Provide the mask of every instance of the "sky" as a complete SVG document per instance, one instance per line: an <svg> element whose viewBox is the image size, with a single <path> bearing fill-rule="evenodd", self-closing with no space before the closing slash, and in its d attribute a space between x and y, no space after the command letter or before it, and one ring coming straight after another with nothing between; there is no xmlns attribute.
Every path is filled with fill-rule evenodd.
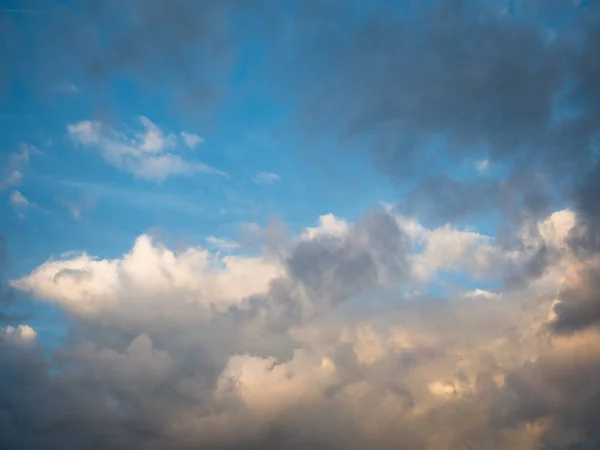
<svg viewBox="0 0 600 450"><path fill-rule="evenodd" d="M346 0L0 0L0 447L8 449L225 449L591 450L600 448L600 251L600 4L595 0L420 0L363 2Z"/></svg>

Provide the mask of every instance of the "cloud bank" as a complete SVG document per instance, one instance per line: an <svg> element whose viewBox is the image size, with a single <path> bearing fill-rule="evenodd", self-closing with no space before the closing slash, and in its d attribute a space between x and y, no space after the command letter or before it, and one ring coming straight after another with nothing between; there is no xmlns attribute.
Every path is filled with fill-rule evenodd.
<svg viewBox="0 0 600 450"><path fill-rule="evenodd" d="M542 235L519 252L499 247L493 238L449 227L428 229L411 219L380 207L353 224L330 215L321 217L320 224L303 232L275 256L267 250L261 256L223 255L194 247L176 253L145 235L138 238L130 252L113 261L82 254L45 262L29 275L12 282L13 287L59 306L70 319L69 336L50 361L37 341L35 330L27 326L4 328L1 335L4 355L0 402L1 424L8 448L340 448L465 448L591 448L599 442L595 422L597 408L600 338L594 304L594 262L582 264L565 242L577 219L571 211L560 211L536 223ZM460 290L443 299L427 293L425 287L447 268L463 268L475 279L501 279L504 272L526 261L542 242L557 252L554 262L536 281L512 290L507 284L496 292Z"/></svg>

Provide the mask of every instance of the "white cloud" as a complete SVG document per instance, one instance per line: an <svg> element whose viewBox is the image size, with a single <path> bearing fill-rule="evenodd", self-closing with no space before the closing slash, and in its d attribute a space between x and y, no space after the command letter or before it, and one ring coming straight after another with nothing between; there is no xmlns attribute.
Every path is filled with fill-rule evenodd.
<svg viewBox="0 0 600 450"><path fill-rule="evenodd" d="M420 280L429 280L439 271L467 272L472 278L483 279L493 277L511 264L518 264L533 256L543 243L553 249L560 250L565 248L565 240L576 222L575 214L568 209L556 212L534 224L539 233L531 236L529 223L525 222L519 232L519 238L525 245L523 252L504 249L497 246L493 238L470 230L461 230L449 225L431 229L424 228L412 218L397 217L399 226L407 232L415 245L420 248L412 256L413 275Z"/></svg>
<svg viewBox="0 0 600 450"><path fill-rule="evenodd" d="M144 129L141 133L130 133L120 132L98 121L85 121L68 125L67 129L71 138L82 145L96 148L108 164L128 172L141 179L161 182L172 176L187 176L197 173L212 173L225 176L225 173L202 163L184 159L177 153L178 141L176 136L171 133L165 133L146 117L140 117L140 121Z"/></svg>
<svg viewBox="0 0 600 450"><path fill-rule="evenodd" d="M12 205L16 208L23 209L27 209L32 207L36 205L32 203L20 192L15 190L11 193L10 197L10 201Z"/></svg>
<svg viewBox="0 0 600 450"><path fill-rule="evenodd" d="M485 160L478 161L475 165L476 169L479 173L484 173L488 171L489 169L489 162L487 159Z"/></svg>
<svg viewBox="0 0 600 450"><path fill-rule="evenodd" d="M204 139L202 137L192 133L182 132L181 131L180 135L185 145L191 149L193 149L200 144L204 143Z"/></svg>
<svg viewBox="0 0 600 450"><path fill-rule="evenodd" d="M271 172L260 172L254 177L254 181L258 183L265 183L263 184L271 183L280 179L280 177L278 174Z"/></svg>
<svg viewBox="0 0 600 450"><path fill-rule="evenodd" d="M576 224L576 217L573 211L567 209L552 213L550 216L538 223L537 227L545 243L557 248L564 248L567 237Z"/></svg>
<svg viewBox="0 0 600 450"><path fill-rule="evenodd" d="M475 290L467 292L466 296L473 297L479 297L489 299L499 298L499 294L485 290L479 289L475 289Z"/></svg>
<svg viewBox="0 0 600 450"><path fill-rule="evenodd" d="M332 214L319 216L319 225L313 228L311 227L307 228L303 235L304 238L313 239L325 235L331 235L341 237L347 234L350 228L349 223L345 220L337 217Z"/></svg>
<svg viewBox="0 0 600 450"><path fill-rule="evenodd" d="M41 298L55 301L67 308L83 313L93 313L110 308L120 308L120 301L128 301L128 292L132 289L139 290L135 297L142 299L165 295L175 290L183 300L206 306L228 306L239 302L249 295L263 293L268 289L268 283L282 273L279 265L264 258L249 258L228 256L217 259L206 250L191 248L178 255L160 245L156 245L148 235L142 235L137 240L132 250L120 259L110 260L97 260L84 254L75 258L47 262L26 278L13 282L17 288L29 291ZM127 286L120 284L124 278L128 280Z"/></svg>
<svg viewBox="0 0 600 450"><path fill-rule="evenodd" d="M15 339L21 342L29 343L35 340L37 336L37 332L29 325L19 325L15 327L11 326L7 326L3 328L0 328L0 336L10 339Z"/></svg>

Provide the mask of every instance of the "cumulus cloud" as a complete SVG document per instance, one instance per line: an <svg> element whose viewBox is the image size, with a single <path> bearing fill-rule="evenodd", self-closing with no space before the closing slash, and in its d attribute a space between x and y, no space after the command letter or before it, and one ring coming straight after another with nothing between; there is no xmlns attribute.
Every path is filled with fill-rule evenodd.
<svg viewBox="0 0 600 450"><path fill-rule="evenodd" d="M138 288L147 294L138 296L140 302L149 301L153 298L160 302L160 297L175 289L180 297L208 308L212 306L226 308L246 297L264 292L268 289L269 283L281 270L277 263L264 258L247 258L226 256L219 260L203 248L191 248L178 255L161 245L156 245L148 235L142 235L137 240L131 251L118 260L98 260L85 254L72 259L49 261L36 269L31 275L13 283L18 288L31 291L38 297L56 302L75 311L93 314L109 308L116 314L121 306L135 306L127 291L129 287L122 284L122 280L127 280L127 284ZM169 308L165 303L160 309Z"/></svg>
<svg viewBox="0 0 600 450"><path fill-rule="evenodd" d="M147 118L142 116L140 122L144 131L132 133L118 131L99 121L84 121L67 125L68 135L76 142L84 146L96 149L108 164L132 174L140 179L161 182L172 176L187 176L197 173L212 173L223 176L224 172L199 162L187 160L177 153L178 141L176 135L164 132L156 125ZM184 142L188 145L189 135L185 135Z"/></svg>
<svg viewBox="0 0 600 450"><path fill-rule="evenodd" d="M488 259L527 260L529 247L523 246L521 256L496 245L490 237L446 227L427 229L415 220L376 208L354 224L329 214L289 241L279 255L225 256L199 247L174 252L147 236L141 236L129 252L114 260L72 254L44 263L28 275L12 282L13 287L55 304L69 314L74 338L55 351L51 361L34 342L36 332L24 326L4 329L7 369L0 379L0 422L10 448L79 448L89 441L102 448L332 448L397 448L399 442L411 447L460 449L467 445L493 449L589 446L597 439L592 398L600 393L597 383L598 336L589 307L581 315L557 307L557 298L579 310L594 285L571 281L582 270L564 241L575 220L569 211L560 211L538 222L546 243L565 249L537 280L515 289L506 286L494 295L484 289L466 290L438 300L422 294L400 295L414 284L413 273L430 276L455 264L471 269L475 280ZM53 409L29 407L34 397L41 404L55 405ZM496 279L501 279L504 265L497 263ZM16 373L30 374L9 382Z"/></svg>
<svg viewBox="0 0 600 450"><path fill-rule="evenodd" d="M26 343L34 341L36 339L37 333L33 328L28 325L18 325L17 327L9 326L0 329L0 332L4 339L11 339Z"/></svg>

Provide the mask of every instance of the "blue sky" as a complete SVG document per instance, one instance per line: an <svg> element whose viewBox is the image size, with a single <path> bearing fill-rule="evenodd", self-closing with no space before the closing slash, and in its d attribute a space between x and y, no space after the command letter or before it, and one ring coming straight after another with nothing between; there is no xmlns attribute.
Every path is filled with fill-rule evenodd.
<svg viewBox="0 0 600 450"><path fill-rule="evenodd" d="M597 405L576 409L599 391L587 381L598 378L600 309L597 193L600 79L597 3L583 0L349 2L142 0L0 0L0 233L6 244L0 269L0 343L7 372L0 376L0 433L7 432L9 448L76 449L93 442L106 449L221 448L389 448L402 441L417 448L561 449L596 448L600 435L583 424L597 423ZM57 405L52 414L38 404Z"/></svg>

